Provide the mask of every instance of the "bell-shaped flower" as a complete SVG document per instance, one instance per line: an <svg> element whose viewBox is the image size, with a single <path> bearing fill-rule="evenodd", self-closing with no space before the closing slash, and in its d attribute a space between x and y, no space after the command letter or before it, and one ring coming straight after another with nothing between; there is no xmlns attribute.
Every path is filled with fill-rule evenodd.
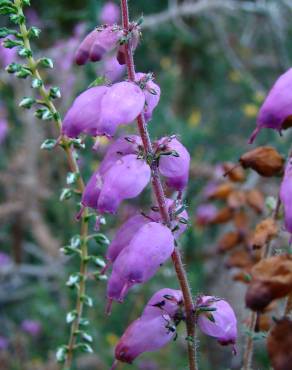
<svg viewBox="0 0 292 370"><path fill-rule="evenodd" d="M119 6L112 1L107 1L102 8L99 17L99 21L100 19L101 24L105 24L112 25L118 23L120 20L120 10Z"/></svg>
<svg viewBox="0 0 292 370"><path fill-rule="evenodd" d="M149 280L156 272L159 268L171 255L174 249L174 238L170 230L165 226L159 223L154 222L150 222L139 228L127 247L123 248L114 261L112 275L109 280L109 286L111 286L112 276L119 276L121 281L125 282L124 286L120 289L120 292L116 291L116 296L110 295L108 289L108 297L109 301L113 300L122 301L128 288L136 284L143 283Z"/></svg>
<svg viewBox="0 0 292 370"><path fill-rule="evenodd" d="M190 156L187 150L176 138L170 137L166 137L159 140L156 144L157 148L161 153L159 160L159 171L166 179L166 183L169 187L174 189L178 191L182 191L187 184L189 176ZM164 155L163 153L167 154L169 155Z"/></svg>
<svg viewBox="0 0 292 370"><path fill-rule="evenodd" d="M116 58L116 56L109 56L104 59L103 67L99 70L99 74L103 75L106 79L113 83L119 81L124 76L126 69L125 65L123 65L119 64Z"/></svg>
<svg viewBox="0 0 292 370"><path fill-rule="evenodd" d="M119 42L123 35L123 31L120 26L114 25L105 25L107 26L102 26L95 29L88 34L82 42L76 51L75 60L78 65L84 65L89 59L94 62L99 61L103 58L105 54L110 52L118 46Z"/></svg>
<svg viewBox="0 0 292 370"><path fill-rule="evenodd" d="M136 154L130 154L128 155L122 156L103 173L102 174L99 170L93 174L86 187L83 193L82 200L82 205L85 207L89 207L94 209L101 213L115 213L123 200L134 198L139 195L146 186L150 180L151 174L150 168L143 159L138 159Z"/></svg>
<svg viewBox="0 0 292 370"><path fill-rule="evenodd" d="M181 291L168 288L163 288L155 293L148 302L143 311L142 316L155 316L168 314L173 320L180 309L183 302L183 296Z"/></svg>
<svg viewBox="0 0 292 370"><path fill-rule="evenodd" d="M234 312L231 306L225 300L210 296L203 296L199 298L197 304L197 309L199 313L198 321L198 325L201 331L205 334L216 338L220 344L225 345L231 344L235 345L237 338L237 320Z"/></svg>
<svg viewBox="0 0 292 370"><path fill-rule="evenodd" d="M152 76L142 73L136 73L136 81L139 85L143 91L145 95L145 100L144 117L146 122L150 121L152 117L152 114L160 99L160 96L161 92L160 88L157 84L153 82Z"/></svg>
<svg viewBox="0 0 292 370"><path fill-rule="evenodd" d="M257 126L250 138L249 142L252 143L259 132L263 128L270 128L275 130L281 133L281 130L286 129L292 126L292 95L291 91L292 81L292 68L291 68L279 77L276 81L269 93L260 109L257 120Z"/></svg>
<svg viewBox="0 0 292 370"><path fill-rule="evenodd" d="M119 361L128 363L132 363L139 355L145 352L151 352L156 351L162 348L174 338L174 332L168 327L171 322L171 318L166 314L165 315L151 316L142 316L133 322L126 330L116 346L115 353L115 358ZM116 369L117 362L116 360L111 370Z"/></svg>
<svg viewBox="0 0 292 370"><path fill-rule="evenodd" d="M143 110L145 102L145 97L142 91L135 83L124 81L115 84L111 86L106 94L101 98L101 108L99 122L99 133L107 132L110 136L114 134L118 126L132 123Z"/></svg>
<svg viewBox="0 0 292 370"><path fill-rule="evenodd" d="M109 87L103 86L96 86L98 87L93 87L80 94L74 101L73 104L65 116L63 123L62 132L67 136L71 138L77 137L82 133L89 135L96 136L98 131L98 123L100 115L101 105L101 99L106 93L109 89Z"/></svg>
<svg viewBox="0 0 292 370"><path fill-rule="evenodd" d="M280 191L280 198L282 203L284 207L284 211L285 225L286 230L292 234L292 201L291 203L292 195L292 161L290 158L290 160L286 167L284 177L281 184Z"/></svg>
<svg viewBox="0 0 292 370"><path fill-rule="evenodd" d="M134 83L127 81L114 84L110 87L104 86L93 87L80 94L75 100L72 106L68 111L64 119L62 133L69 137L76 137L82 133L93 136L103 135L110 136L114 135L119 125L128 124L132 123L143 110L145 102L145 97L141 89Z"/></svg>
<svg viewBox="0 0 292 370"><path fill-rule="evenodd" d="M196 222L199 226L203 226L208 224L213 221L213 220L216 216L218 212L218 210L216 206L210 203L205 203L207 204L202 204L197 207L196 212Z"/></svg>

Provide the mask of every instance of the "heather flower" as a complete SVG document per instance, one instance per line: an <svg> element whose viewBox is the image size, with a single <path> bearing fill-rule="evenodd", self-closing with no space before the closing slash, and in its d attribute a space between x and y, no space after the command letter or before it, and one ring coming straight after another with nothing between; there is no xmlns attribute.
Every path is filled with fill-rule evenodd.
<svg viewBox="0 0 292 370"><path fill-rule="evenodd" d="M119 22L120 20L120 9L118 5L111 1L107 1L102 8L99 17L99 21L100 19L101 24L105 24L112 25Z"/></svg>
<svg viewBox="0 0 292 370"><path fill-rule="evenodd" d="M163 288L155 293L148 302L141 316L150 316L155 317L153 316L168 314L173 320L178 312L183 301L183 296L181 291L168 288Z"/></svg>
<svg viewBox="0 0 292 370"><path fill-rule="evenodd" d="M108 26L103 26L95 29L88 34L82 42L77 50L75 57L75 60L78 65L83 65L89 60L95 62L100 61L105 55L113 50L118 46L119 42L123 35L123 30L119 26L113 25Z"/></svg>
<svg viewBox="0 0 292 370"><path fill-rule="evenodd" d="M252 134L250 138L249 142L252 143L259 132L263 128L270 128L275 130L281 133L282 130L287 128L291 126L292 122L292 96L291 92L292 80L292 68L291 68L279 77L276 81L269 93L260 109L257 120L257 127Z"/></svg>
<svg viewBox="0 0 292 370"><path fill-rule="evenodd" d="M118 343L115 350L115 356L117 360L128 363L132 363L139 355L145 352L151 352L159 350L172 340L174 336L174 332L168 328L168 324L172 321L166 313L165 315L153 316L143 316L134 321L126 330Z"/></svg>
<svg viewBox="0 0 292 370"><path fill-rule="evenodd" d="M142 91L136 84L129 82L121 82L115 84L110 87L104 86L93 87L87 90L78 96L64 118L63 129L63 134L69 137L76 137L82 133L89 135L96 136L101 135L112 136L119 125L132 123L143 109L145 101L145 97Z"/></svg>
<svg viewBox="0 0 292 370"><path fill-rule="evenodd" d="M201 205L197 207L196 214L196 223L201 226L203 226L213 221L213 220L216 216L218 212L218 210L216 206L210 203L205 203L207 204L201 204Z"/></svg>
<svg viewBox="0 0 292 370"><path fill-rule="evenodd" d="M145 95L145 100L144 117L146 122L150 121L151 120L153 111L157 105L160 99L160 95L161 93L160 88L157 84L153 82L152 76L142 73L136 73L136 82L139 84L143 91Z"/></svg>
<svg viewBox="0 0 292 370"><path fill-rule="evenodd" d="M292 233L292 205L291 201L292 193L292 161L290 158L290 160L286 167L284 177L281 184L280 191L280 198L282 203L284 207L285 227L288 232Z"/></svg>
<svg viewBox="0 0 292 370"><path fill-rule="evenodd" d="M231 344L235 345L237 338L237 320L233 310L229 304L225 300L210 296L203 296L198 298L197 305L197 309L199 310L198 325L202 332L205 334L216 338L220 344L225 345ZM206 308L213 309L215 311L206 311ZM200 313L200 308L204 309Z"/></svg>
<svg viewBox="0 0 292 370"><path fill-rule="evenodd" d="M98 122L100 114L101 99L108 90L109 88L105 86L96 86L98 87L93 87L80 94L74 101L72 106L68 111L64 118L62 132L67 136L72 138L76 137L82 133L88 134L89 135L96 136L98 132Z"/></svg>
<svg viewBox="0 0 292 370"><path fill-rule="evenodd" d="M116 56L109 56L104 59L104 62L102 68L100 72L105 78L111 82L115 82L120 80L123 76L125 73L126 69L125 65L122 65L117 61Z"/></svg>
<svg viewBox="0 0 292 370"><path fill-rule="evenodd" d="M136 154L131 154L122 156L109 167L104 173L99 171L99 170L94 173L85 188L82 198L82 204L83 206L92 208L101 213L115 213L123 200L134 198L139 195L146 186L150 180L151 172L149 167L144 160L138 159Z"/></svg>
<svg viewBox="0 0 292 370"><path fill-rule="evenodd" d="M41 332L41 325L38 321L32 320L24 320L21 324L21 326L22 330L33 337L37 337Z"/></svg>
<svg viewBox="0 0 292 370"><path fill-rule="evenodd" d="M171 188L173 188L178 191L182 191L188 182L190 161L190 156L187 150L176 138L170 137L164 137L158 141L156 145L161 152L167 152L171 155L160 155L159 162L159 170L162 176L166 177L166 184Z"/></svg>
<svg viewBox="0 0 292 370"><path fill-rule="evenodd" d="M108 295L108 299L111 300L123 301L126 292L131 286L148 281L156 272L159 268L170 256L174 249L174 239L170 230L164 225L154 222L150 222L139 228L127 247L123 248L113 263L113 270L112 275L109 280ZM121 281L123 281L124 285L120 284L114 295L109 294L109 288L113 284L112 279L119 276Z"/></svg>

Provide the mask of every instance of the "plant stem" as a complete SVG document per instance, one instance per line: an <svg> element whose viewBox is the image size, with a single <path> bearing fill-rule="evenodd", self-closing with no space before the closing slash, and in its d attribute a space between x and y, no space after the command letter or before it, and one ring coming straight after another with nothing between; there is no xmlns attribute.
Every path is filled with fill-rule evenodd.
<svg viewBox="0 0 292 370"><path fill-rule="evenodd" d="M243 370L250 370L251 368L253 353L253 339L252 335L249 335L247 339L245 350L243 357ZM248 328L251 334L255 331L256 324L258 321L259 317L259 313L257 312L251 312L249 321L250 321L249 327ZM261 256L261 260L268 258L271 254L271 240L264 245ZM275 221L278 219L281 203L279 195L278 197L276 206L272 216L273 220ZM291 303L292 305L292 300Z"/></svg>
<svg viewBox="0 0 292 370"><path fill-rule="evenodd" d="M181 288L183 294L186 313L186 323L188 339L188 347L189 369L192 370L197 370L196 358L195 335L194 305L186 273L182 261L181 255L179 250L176 247L171 257ZM171 228L171 220L166 205L165 196L159 174L158 169L157 161L152 161L151 167L152 173L152 186L163 222L169 227ZM137 122L138 130L142 140L146 157L150 157L153 158L153 148L143 114L140 114L137 118ZM133 53L130 43L125 43L125 55L128 74L129 81L135 81L135 71ZM128 33L130 29L128 6L127 0L121 0L122 19L124 31Z"/></svg>
<svg viewBox="0 0 292 370"><path fill-rule="evenodd" d="M290 316L292 312L292 291L288 296L286 303L285 309L284 316Z"/></svg>
<svg viewBox="0 0 292 370"><path fill-rule="evenodd" d="M88 225L88 210L84 209L81 221L81 238L80 275L81 279L76 300L76 309L77 315L71 326L70 338L69 339L67 356L65 366L67 369L71 369L74 348L76 340L76 333L79 328L80 318L82 317L83 307L83 298L85 294L86 288L87 261L88 251L87 245ZM62 143L66 156L69 168L71 172L79 174L77 181L77 190L81 193L83 192L85 187L83 179L81 175L74 151L74 147L71 147L70 141L66 137L62 136L62 120L54 104L49 97L49 92L43 83L38 90L45 103L52 113L55 114L55 121L60 133L60 143ZM28 37L28 31L25 23L21 23L19 27L25 48L32 52L30 41ZM42 81L40 73L37 67L37 63L32 55L27 58L28 62L28 66L32 72L32 76ZM22 4L21 0L14 0L14 3L20 12L22 12Z"/></svg>

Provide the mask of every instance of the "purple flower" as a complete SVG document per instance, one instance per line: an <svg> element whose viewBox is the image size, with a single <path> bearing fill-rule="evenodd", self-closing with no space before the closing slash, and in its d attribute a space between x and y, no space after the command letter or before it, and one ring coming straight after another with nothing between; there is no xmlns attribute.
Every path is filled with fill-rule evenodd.
<svg viewBox="0 0 292 370"><path fill-rule="evenodd" d="M72 138L76 137L82 133L88 134L89 135L96 136L98 132L98 121L100 116L101 104L101 99L105 94L109 88L105 86L99 86L88 89L77 97L68 111L64 118L62 132L67 136Z"/></svg>
<svg viewBox="0 0 292 370"><path fill-rule="evenodd" d="M163 152L174 152L174 155L161 155L159 161L159 170L162 176L166 177L166 184L171 188L173 188L178 191L182 191L187 184L189 175L190 156L187 150L176 138L170 137L164 137L158 141L157 145L159 150Z"/></svg>
<svg viewBox="0 0 292 370"><path fill-rule="evenodd" d="M21 326L22 330L33 337L37 337L41 332L41 325L39 321L31 320L24 320L21 324Z"/></svg>
<svg viewBox="0 0 292 370"><path fill-rule="evenodd" d="M0 252L0 267L4 267L12 263L11 257L6 253L4 252Z"/></svg>
<svg viewBox="0 0 292 370"><path fill-rule="evenodd" d="M108 283L108 299L110 300L123 301L125 294L130 287L136 284L143 283L149 280L156 272L159 268L170 256L174 249L174 239L170 230L164 225L154 222L150 222L138 229L138 230L130 242L127 247L123 248L113 263L113 271ZM109 293L115 289L112 286L116 284L117 276L124 285L120 284L114 295Z"/></svg>
<svg viewBox="0 0 292 370"><path fill-rule="evenodd" d="M111 1L107 1L102 8L99 17L100 22L103 24L113 25L114 24L119 22L120 20L120 9L118 5Z"/></svg>
<svg viewBox="0 0 292 370"><path fill-rule="evenodd" d="M101 213L115 213L123 200L134 198L139 195L146 186L150 180L151 173L150 168L145 161L137 158L137 155L133 154L127 154L129 155L122 156L103 173L98 170L93 174L86 187L82 197L82 206L93 208Z"/></svg>
<svg viewBox="0 0 292 370"><path fill-rule="evenodd" d="M126 330L118 343L115 350L115 356L117 360L124 362L131 363L141 354L145 352L151 352L159 350L172 340L175 334L168 328L168 323L172 321L166 313L163 317L162 315L151 317L153 316L143 316L134 321Z"/></svg>
<svg viewBox="0 0 292 370"><path fill-rule="evenodd" d="M9 342L7 338L2 336L0 336L0 351L7 350L9 345Z"/></svg>
<svg viewBox="0 0 292 370"><path fill-rule="evenodd" d="M168 288L163 288L155 293L148 302L143 311L143 316L155 316L167 314L173 319L179 310L181 305L183 301L183 296L181 291Z"/></svg>
<svg viewBox="0 0 292 370"><path fill-rule="evenodd" d="M281 130L288 128L292 125L292 96L291 92L292 80L292 68L291 68L279 77L276 81L269 93L260 109L257 120L257 127L252 134L248 143L252 143L261 129L264 128L270 128L280 132L281 134Z"/></svg>
<svg viewBox="0 0 292 370"><path fill-rule="evenodd" d="M132 123L144 108L145 97L142 91L136 84L129 82L121 82L115 84L110 87L102 86L94 87L87 90L78 96L64 118L63 128L62 133L69 137L77 137L81 132L93 136L103 135L112 136L119 125Z"/></svg>
<svg viewBox="0 0 292 370"><path fill-rule="evenodd" d="M100 72L100 74L104 75L105 78L112 82L120 81L121 77L125 74L126 69L125 65L122 65L117 61L116 56L109 56L104 59L104 63L102 68Z"/></svg>
<svg viewBox="0 0 292 370"><path fill-rule="evenodd" d="M108 53L117 47L119 42L123 35L123 31L120 26L113 25L115 26L105 26L99 27L95 29L87 35L78 48L75 56L75 60L78 65L84 65L89 59L94 62L99 61L103 58L106 53Z"/></svg>
<svg viewBox="0 0 292 370"><path fill-rule="evenodd" d="M286 167L284 176L280 189L280 198L282 203L284 207L285 227L288 232L292 233L292 204L291 200L292 194L292 161L290 158L290 160Z"/></svg>
<svg viewBox="0 0 292 370"><path fill-rule="evenodd" d="M231 306L224 300L215 297L209 296L203 296L198 299L197 303L197 307L199 310L201 306L203 309L207 308L216 309L213 311L201 311L198 318L198 325L203 333L216 338L220 344L225 345L231 344L235 345L237 338L237 320L233 310Z"/></svg>
<svg viewBox="0 0 292 370"><path fill-rule="evenodd" d="M197 224L203 226L209 223L214 219L217 214L218 210L216 206L210 203L205 203L207 204L202 204L199 206L198 207L196 211L196 220Z"/></svg>
<svg viewBox="0 0 292 370"><path fill-rule="evenodd" d="M146 122L150 121L151 120L153 111L157 105L160 99L160 97L161 91L159 86L153 82L152 77L153 79L153 77L143 73L136 73L136 81L140 86L145 94L145 98L146 102L144 110L144 115Z"/></svg>

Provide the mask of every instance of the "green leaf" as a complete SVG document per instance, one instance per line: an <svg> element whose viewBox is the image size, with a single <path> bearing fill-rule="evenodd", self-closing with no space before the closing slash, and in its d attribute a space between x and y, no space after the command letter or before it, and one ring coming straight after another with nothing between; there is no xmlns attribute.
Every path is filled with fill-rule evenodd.
<svg viewBox="0 0 292 370"><path fill-rule="evenodd" d="M6 37L10 35L16 35L17 33L18 32L12 29L9 29L5 27L1 27L0 30L0 38L2 38Z"/></svg>
<svg viewBox="0 0 292 370"><path fill-rule="evenodd" d="M12 2L6 1L2 1L4 2L0 3L0 15L6 15L17 14L18 9L16 9L18 8L11 3Z"/></svg>
<svg viewBox="0 0 292 370"><path fill-rule="evenodd" d="M59 98L61 98L61 93L60 88L56 86L57 87L51 87L49 93L50 98L54 99Z"/></svg>
<svg viewBox="0 0 292 370"><path fill-rule="evenodd" d="M65 246L60 249L60 250L64 255L68 255L68 256L76 254L80 255L80 251L79 249L75 249L70 246Z"/></svg>
<svg viewBox="0 0 292 370"><path fill-rule="evenodd" d="M32 88L39 88L43 85L43 81L41 79L35 78L32 80L32 85L31 83Z"/></svg>
<svg viewBox="0 0 292 370"><path fill-rule="evenodd" d="M92 343L93 341L93 339L91 335L85 332L81 331L80 334L83 339L84 340L89 343Z"/></svg>
<svg viewBox="0 0 292 370"><path fill-rule="evenodd" d="M34 27L31 27L28 31L28 37L31 38L38 38L41 32L42 31L38 28L33 26Z"/></svg>
<svg viewBox="0 0 292 370"><path fill-rule="evenodd" d="M81 139L73 139L69 142L72 143L75 148L78 149L85 149L85 144L83 143Z"/></svg>
<svg viewBox="0 0 292 370"><path fill-rule="evenodd" d="M73 236L70 240L70 246L75 249L79 248L81 245L81 236L77 234Z"/></svg>
<svg viewBox="0 0 292 370"><path fill-rule="evenodd" d="M53 139L47 139L42 143L40 148L44 150L50 150L54 149L57 143L57 140Z"/></svg>
<svg viewBox="0 0 292 370"><path fill-rule="evenodd" d="M21 48L18 53L18 55L22 57L26 57L27 58L32 56L32 53L30 49L25 48Z"/></svg>
<svg viewBox="0 0 292 370"><path fill-rule="evenodd" d="M57 362L61 363L65 362L67 355L68 351L68 347L64 345L59 347L58 348L56 352L56 358Z"/></svg>
<svg viewBox="0 0 292 370"><path fill-rule="evenodd" d="M26 18L25 17L23 14L14 14L10 15L10 20L15 24L20 25L24 23L25 23Z"/></svg>
<svg viewBox="0 0 292 370"><path fill-rule="evenodd" d="M95 263L95 265L101 268L104 268L106 265L105 261L100 257L98 257L92 256L91 260Z"/></svg>
<svg viewBox="0 0 292 370"><path fill-rule="evenodd" d="M80 318L79 322L79 326L88 326L89 324L89 320L86 318Z"/></svg>
<svg viewBox="0 0 292 370"><path fill-rule="evenodd" d="M8 73L15 73L19 71L21 71L19 70L23 67L20 64L13 62L12 63L8 65L5 69Z"/></svg>
<svg viewBox="0 0 292 370"><path fill-rule="evenodd" d="M85 343L80 343L76 345L76 348L80 349L82 352L89 353L93 353L93 350L89 344Z"/></svg>
<svg viewBox="0 0 292 370"><path fill-rule="evenodd" d="M96 242L97 243L101 245L106 245L106 246L110 244L110 240L107 237L107 236L101 233L98 233L90 235L90 238L93 238Z"/></svg>
<svg viewBox="0 0 292 370"><path fill-rule="evenodd" d="M52 59L48 58L42 58L37 61L39 62L37 62L39 66L46 68L51 68L51 70L54 66Z"/></svg>
<svg viewBox="0 0 292 370"><path fill-rule="evenodd" d="M25 6L30 6L31 5L30 0L22 0L22 4Z"/></svg>
<svg viewBox="0 0 292 370"><path fill-rule="evenodd" d="M22 66L19 71L18 71L15 73L16 77L24 79L27 78L27 77L32 75L32 71L27 67L24 67Z"/></svg>
<svg viewBox="0 0 292 370"><path fill-rule="evenodd" d="M84 303L86 305L89 307L92 307L93 305L93 301L91 297L87 295L83 295L81 298L81 299Z"/></svg>
<svg viewBox="0 0 292 370"><path fill-rule="evenodd" d="M18 46L23 46L23 42L22 41L14 40L7 38L3 41L2 45L6 48L11 49Z"/></svg>
<svg viewBox="0 0 292 370"><path fill-rule="evenodd" d="M66 322L69 324L73 322L77 317L78 315L77 316L77 311L75 310L71 310L73 311L68 312L66 316Z"/></svg>
<svg viewBox="0 0 292 370"><path fill-rule="evenodd" d="M68 281L67 279L66 286L67 286L71 288L76 287L81 280L81 278L80 273L75 273L70 275Z"/></svg>
<svg viewBox="0 0 292 370"><path fill-rule="evenodd" d="M53 117L53 115L51 111L46 107L45 108L41 108L37 109L35 113L33 114L38 118L44 120L51 120Z"/></svg>
<svg viewBox="0 0 292 370"><path fill-rule="evenodd" d="M108 84L108 80L103 76L99 76L87 87L89 88L98 86L102 86Z"/></svg>
<svg viewBox="0 0 292 370"><path fill-rule="evenodd" d="M67 175L66 181L68 185L72 185L76 183L80 176L80 174L76 172L77 173L69 172Z"/></svg>
<svg viewBox="0 0 292 370"><path fill-rule="evenodd" d="M24 97L19 104L19 106L23 108L30 109L32 106L36 101L34 98L26 97Z"/></svg>
<svg viewBox="0 0 292 370"><path fill-rule="evenodd" d="M60 198L60 202L61 201L67 200L71 198L73 194L72 190L68 188L66 188L62 189L62 191L59 200Z"/></svg>

